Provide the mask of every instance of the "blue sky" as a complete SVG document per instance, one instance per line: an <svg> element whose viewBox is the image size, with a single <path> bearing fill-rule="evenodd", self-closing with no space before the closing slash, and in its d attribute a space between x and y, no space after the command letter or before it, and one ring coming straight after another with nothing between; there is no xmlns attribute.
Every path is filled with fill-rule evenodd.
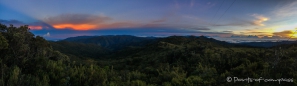
<svg viewBox="0 0 297 86"><path fill-rule="evenodd" d="M229 37L233 35L240 35L243 37L250 35L255 35L259 37L280 37L284 39L291 36L296 29L297 25L297 0L117 0L115 1L107 0L29 0L0 0L0 23L5 24L13 24L17 26L22 25L28 25L32 30L30 31L37 35L43 36L47 39L61 39L74 36L87 35L120 35L153 36L187 35L202 35L224 37ZM292 36L297 38L297 35Z"/></svg>

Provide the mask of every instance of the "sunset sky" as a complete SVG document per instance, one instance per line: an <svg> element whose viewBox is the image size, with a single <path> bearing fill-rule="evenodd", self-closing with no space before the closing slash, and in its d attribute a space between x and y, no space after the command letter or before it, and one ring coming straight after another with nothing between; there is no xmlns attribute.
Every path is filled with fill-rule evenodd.
<svg viewBox="0 0 297 86"><path fill-rule="evenodd" d="M33 33L44 37L47 39L61 39L69 37L85 35L124 35L147 36L159 36L182 35L202 35L220 37L222 38L234 35L239 36L248 36L255 35L261 38L278 37L285 39L291 36L295 32L297 25L297 0L0 0L0 23L8 25L12 24L16 26L23 25L28 25ZM292 37L297 37L297 34Z"/></svg>

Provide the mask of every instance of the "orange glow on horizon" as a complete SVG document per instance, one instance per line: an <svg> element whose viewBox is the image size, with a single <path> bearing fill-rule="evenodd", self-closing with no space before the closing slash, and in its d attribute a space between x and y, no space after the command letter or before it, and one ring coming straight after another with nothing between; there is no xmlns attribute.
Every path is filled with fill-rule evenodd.
<svg viewBox="0 0 297 86"><path fill-rule="evenodd" d="M42 28L42 26L27 26L32 30L41 30Z"/></svg>
<svg viewBox="0 0 297 86"><path fill-rule="evenodd" d="M83 24L56 24L58 25L53 25L53 27L57 29L61 29L70 28L76 30L91 30L97 27L95 26L97 25Z"/></svg>

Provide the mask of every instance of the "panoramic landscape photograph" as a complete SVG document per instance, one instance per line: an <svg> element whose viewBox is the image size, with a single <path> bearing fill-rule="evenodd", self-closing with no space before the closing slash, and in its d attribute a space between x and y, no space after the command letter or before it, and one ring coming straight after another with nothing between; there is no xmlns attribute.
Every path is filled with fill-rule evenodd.
<svg viewBox="0 0 297 86"><path fill-rule="evenodd" d="M0 86L297 86L297 0L0 0Z"/></svg>

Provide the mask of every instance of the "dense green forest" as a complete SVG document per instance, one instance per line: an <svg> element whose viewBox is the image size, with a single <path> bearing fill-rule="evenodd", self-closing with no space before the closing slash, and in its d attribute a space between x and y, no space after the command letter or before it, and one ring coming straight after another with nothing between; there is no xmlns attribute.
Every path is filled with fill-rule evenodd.
<svg viewBox="0 0 297 86"><path fill-rule="evenodd" d="M46 40L42 37L33 35L27 26L14 27L13 25L7 26L0 23L0 85L3 86L231 86L235 85L246 86L270 86L277 85L288 86L297 85L297 43L267 48L260 48L234 45L201 36L200 37L190 36L186 37L182 36L174 36L163 38L157 38L150 42L143 40L144 42L137 41L133 42L136 46L125 44L125 47L121 46L115 42L118 46L113 49L107 49L113 46L104 46L93 43L86 43L66 41L64 40L55 42ZM257 82L256 81L250 82L233 82L235 81L228 82L228 77L232 77L245 78L251 78L258 79L262 76L262 79L278 79L285 78L292 81L271 81L267 82L263 81ZM118 49L116 52L114 49Z"/></svg>

